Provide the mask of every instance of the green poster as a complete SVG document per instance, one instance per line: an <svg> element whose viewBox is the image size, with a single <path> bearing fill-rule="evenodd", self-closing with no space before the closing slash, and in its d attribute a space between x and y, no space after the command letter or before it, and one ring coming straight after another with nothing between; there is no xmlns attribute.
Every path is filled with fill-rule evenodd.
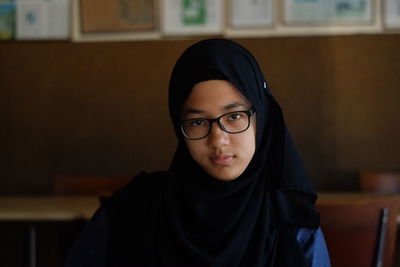
<svg viewBox="0 0 400 267"><path fill-rule="evenodd" d="M206 22L206 0L183 0L183 4L182 13L183 24L188 25L204 25Z"/></svg>

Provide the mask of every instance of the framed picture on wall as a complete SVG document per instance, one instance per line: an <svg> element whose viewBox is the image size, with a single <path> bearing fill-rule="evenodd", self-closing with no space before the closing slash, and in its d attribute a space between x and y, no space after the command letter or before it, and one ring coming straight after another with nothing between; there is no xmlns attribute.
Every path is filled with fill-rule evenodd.
<svg viewBox="0 0 400 267"><path fill-rule="evenodd" d="M229 27L233 29L256 28L271 27L274 22L274 0L230 0L228 8L229 11L228 16L228 23Z"/></svg>
<svg viewBox="0 0 400 267"><path fill-rule="evenodd" d="M224 35L229 38L238 38L255 37L276 35L277 31L277 6L278 0L228 0L226 7L227 12L226 21L226 26L224 31Z"/></svg>
<svg viewBox="0 0 400 267"><path fill-rule="evenodd" d="M9 40L14 38L15 36L15 27L16 13L16 9L15 2L8 1L6 2L1 2L0 0L0 40Z"/></svg>
<svg viewBox="0 0 400 267"><path fill-rule="evenodd" d="M224 0L162 0L162 30L164 35L206 35L221 34L223 30L224 12Z"/></svg>
<svg viewBox="0 0 400 267"><path fill-rule="evenodd" d="M70 13L68 0L20 0L16 2L17 6L16 13L16 39L23 40L46 39L70 39Z"/></svg>
<svg viewBox="0 0 400 267"><path fill-rule="evenodd" d="M158 0L118 0L114 1L104 0L72 0L73 26L72 39L76 41L100 41L150 39L155 39L160 38L159 27L159 18L158 14L159 8Z"/></svg>
<svg viewBox="0 0 400 267"><path fill-rule="evenodd" d="M400 29L400 0L383 0L383 16L384 24L385 28L390 29Z"/></svg>
<svg viewBox="0 0 400 267"><path fill-rule="evenodd" d="M283 24L288 25L318 25L316 26L325 25L323 26L332 25L358 25L373 24L373 0L284 0L283 5Z"/></svg>

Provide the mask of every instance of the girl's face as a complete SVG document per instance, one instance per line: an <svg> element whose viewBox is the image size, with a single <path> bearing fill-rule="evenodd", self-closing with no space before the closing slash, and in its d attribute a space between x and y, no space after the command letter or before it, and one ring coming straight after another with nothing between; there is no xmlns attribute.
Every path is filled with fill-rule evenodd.
<svg viewBox="0 0 400 267"><path fill-rule="evenodd" d="M232 134L228 133L221 129L218 123L212 123L209 135L202 139L196 140L184 139L192 157L208 174L217 179L227 181L234 180L242 174L249 164L255 152L256 144L256 126L255 114L250 117L250 127L245 131L240 133ZM197 83L192 90L184 105L182 120L200 118L213 119L230 112L249 110L251 109L251 104L230 82L221 80L211 80ZM238 118L237 114L232 114L232 116L228 116L228 120L235 120Z"/></svg>

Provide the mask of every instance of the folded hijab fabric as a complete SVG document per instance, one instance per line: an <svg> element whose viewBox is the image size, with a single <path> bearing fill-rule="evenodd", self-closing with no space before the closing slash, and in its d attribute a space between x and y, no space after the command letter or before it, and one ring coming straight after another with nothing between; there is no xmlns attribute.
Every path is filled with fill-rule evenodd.
<svg viewBox="0 0 400 267"><path fill-rule="evenodd" d="M109 266L267 266L308 266L296 238L296 233L300 227L317 229L319 225L319 215L313 210L316 196L286 128L281 110L274 98L255 59L247 49L232 41L220 39L210 39L196 43L187 49L178 60L172 72L169 87L169 103L170 115L177 135L178 145L170 169L164 172L140 175L134 178L130 184L115 194L103 204L108 218L109 233L107 262ZM242 175L232 181L221 181L209 176L191 157L179 129L182 108L194 85L198 82L211 79L222 79L231 82L252 105L256 112L256 151L250 163Z"/></svg>

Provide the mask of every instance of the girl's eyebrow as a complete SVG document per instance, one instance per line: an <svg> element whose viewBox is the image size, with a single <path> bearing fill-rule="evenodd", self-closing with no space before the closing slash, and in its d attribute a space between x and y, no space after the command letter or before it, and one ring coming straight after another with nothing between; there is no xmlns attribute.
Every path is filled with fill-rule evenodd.
<svg viewBox="0 0 400 267"><path fill-rule="evenodd" d="M189 114L204 114L205 112L201 110L195 109L189 108L191 109L186 110L183 114L183 116L185 116Z"/></svg>
<svg viewBox="0 0 400 267"><path fill-rule="evenodd" d="M244 104L239 102L235 102L233 103L228 105L224 107L223 106L223 110L227 110L226 111L239 107L246 107L247 109L247 105Z"/></svg>

